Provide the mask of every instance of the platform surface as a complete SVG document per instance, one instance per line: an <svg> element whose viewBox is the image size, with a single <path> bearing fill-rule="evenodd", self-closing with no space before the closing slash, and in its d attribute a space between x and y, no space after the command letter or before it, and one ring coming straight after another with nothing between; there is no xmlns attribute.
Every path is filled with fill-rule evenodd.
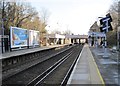
<svg viewBox="0 0 120 86"><path fill-rule="evenodd" d="M81 52L81 54L80 54L76 64L69 79L67 83L68 85L75 84L99 84L104 86L104 82L102 77L97 66L92 54L90 50L88 45L86 44L85 44Z"/></svg>
<svg viewBox="0 0 120 86"><path fill-rule="evenodd" d="M29 53L31 53L39 51L46 50L52 48L63 46L67 45L68 44L65 44L61 45L57 45L45 46L36 48L24 49L10 52L7 52L0 55L0 59L11 58L9 57L17 56Z"/></svg>

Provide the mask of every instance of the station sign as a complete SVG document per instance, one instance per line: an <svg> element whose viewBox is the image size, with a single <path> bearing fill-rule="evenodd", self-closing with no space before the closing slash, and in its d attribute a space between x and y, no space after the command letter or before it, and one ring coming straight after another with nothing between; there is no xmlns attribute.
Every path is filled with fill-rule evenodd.
<svg viewBox="0 0 120 86"><path fill-rule="evenodd" d="M100 26L100 31L106 33L109 31L110 31L114 30L112 28L111 21L112 23L112 18L109 12L106 16L107 17L105 17L100 20L101 28Z"/></svg>
<svg viewBox="0 0 120 86"><path fill-rule="evenodd" d="M90 32L89 31L88 36L95 37L105 37L105 33L99 32Z"/></svg>

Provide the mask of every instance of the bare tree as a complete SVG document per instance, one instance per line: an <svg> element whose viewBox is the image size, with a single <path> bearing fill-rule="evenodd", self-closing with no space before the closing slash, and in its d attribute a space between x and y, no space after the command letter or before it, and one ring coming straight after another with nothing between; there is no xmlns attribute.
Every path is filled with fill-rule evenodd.
<svg viewBox="0 0 120 86"><path fill-rule="evenodd" d="M16 10L16 17L15 15L16 18L15 25L19 27L20 25L21 27L23 21L24 23L26 19L31 18L38 14L35 10L35 9L30 6L31 5L20 4L18 3Z"/></svg>
<svg viewBox="0 0 120 86"><path fill-rule="evenodd" d="M40 17L43 23L47 24L49 16L50 16L50 12L45 8L42 8L40 13Z"/></svg>
<svg viewBox="0 0 120 86"><path fill-rule="evenodd" d="M41 29L41 25L42 23L38 15L34 16L31 20L31 18L25 19L27 20L23 22L22 27L25 28L33 30L37 30L40 31Z"/></svg>
<svg viewBox="0 0 120 86"><path fill-rule="evenodd" d="M61 31L60 31L56 29L52 31L51 34L61 34Z"/></svg>
<svg viewBox="0 0 120 86"><path fill-rule="evenodd" d="M116 30L117 29L118 21L119 18L117 17L119 16L118 13L118 9L119 5L118 7L118 1L115 1L111 6L108 12L111 14L112 18L112 25L114 30Z"/></svg>
<svg viewBox="0 0 120 86"><path fill-rule="evenodd" d="M47 30L45 28L47 25L48 19L50 15L49 11L47 9L43 8L42 8L40 12L40 18L41 22L40 29L40 40L43 42L40 44L43 44L43 46L46 41L45 35L47 34Z"/></svg>
<svg viewBox="0 0 120 86"><path fill-rule="evenodd" d="M1 1L0 3L2 7L0 8L2 11L1 15L3 20L4 20L5 34L9 34L9 28L10 26L14 26L21 27L23 23L24 22L28 19L30 19L36 15L38 14L35 9L30 6L31 5L27 3L17 2L5 2L5 0Z"/></svg>
<svg viewBox="0 0 120 86"><path fill-rule="evenodd" d="M47 26L48 18L49 20L50 12L45 8L41 8L40 14L40 18L42 23L41 27L41 31L42 33L46 33L45 27Z"/></svg>
<svg viewBox="0 0 120 86"><path fill-rule="evenodd" d="M73 33L71 31L67 29L67 30L64 31L63 34L67 35L67 34L71 35Z"/></svg>
<svg viewBox="0 0 120 86"><path fill-rule="evenodd" d="M119 24L120 26L119 22L120 20L120 16L119 13L120 15L118 8L119 10L120 5L117 4L119 4L118 1L114 1L114 2L111 6L108 12L111 14L112 20L112 25L113 31L111 31L107 33L107 37L108 45L111 46L117 45L117 28Z"/></svg>

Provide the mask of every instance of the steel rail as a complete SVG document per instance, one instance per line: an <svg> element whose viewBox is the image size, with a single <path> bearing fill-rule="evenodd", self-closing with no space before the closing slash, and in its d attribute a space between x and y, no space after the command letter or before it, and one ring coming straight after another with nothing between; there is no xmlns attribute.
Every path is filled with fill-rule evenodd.
<svg viewBox="0 0 120 86"><path fill-rule="evenodd" d="M5 80L10 77L14 76L26 70L31 68L40 63L41 63L41 62L37 62L39 63L36 63L27 67L27 68L20 71L18 73L12 74L9 76L5 78L2 79ZM57 54L50 55L48 59L46 59L43 61L42 62L43 62L50 59L51 58L55 56L63 53L64 52L65 52L70 49L74 47L74 46L71 47L66 49L56 53Z"/></svg>
<svg viewBox="0 0 120 86"><path fill-rule="evenodd" d="M51 73L58 67L66 60L68 59L71 54L72 54L73 50L70 52L61 59L55 63L55 64L50 67L45 71L41 74L28 83L26 86L30 86L33 85L31 86L36 86L42 81Z"/></svg>
<svg viewBox="0 0 120 86"><path fill-rule="evenodd" d="M60 85L61 86L65 86L66 85L69 78L71 74L76 63L78 58L79 58L79 55L81 51L79 51L79 52L72 64L69 69L66 75L62 81Z"/></svg>

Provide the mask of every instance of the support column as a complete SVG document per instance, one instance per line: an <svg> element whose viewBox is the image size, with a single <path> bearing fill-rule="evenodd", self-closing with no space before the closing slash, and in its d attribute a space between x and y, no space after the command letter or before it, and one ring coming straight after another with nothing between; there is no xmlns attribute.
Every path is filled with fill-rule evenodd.
<svg viewBox="0 0 120 86"><path fill-rule="evenodd" d="M79 45L80 43L80 38L79 40Z"/></svg>
<svg viewBox="0 0 120 86"><path fill-rule="evenodd" d="M64 39L61 39L61 44L64 44Z"/></svg>

